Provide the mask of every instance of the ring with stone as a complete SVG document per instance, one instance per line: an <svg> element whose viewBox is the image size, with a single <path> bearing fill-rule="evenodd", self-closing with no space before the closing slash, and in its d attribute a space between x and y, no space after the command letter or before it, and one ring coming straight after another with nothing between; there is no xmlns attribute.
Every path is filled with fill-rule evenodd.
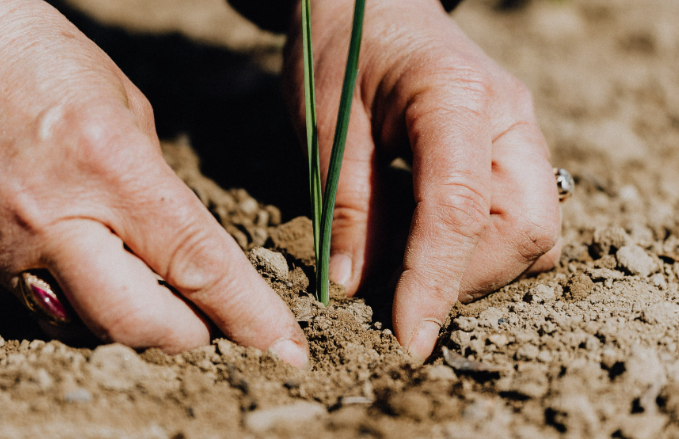
<svg viewBox="0 0 679 439"><path fill-rule="evenodd" d="M554 173L560 202L563 202L573 194L575 183L573 178L569 172L562 168L553 168Z"/></svg>
<svg viewBox="0 0 679 439"><path fill-rule="evenodd" d="M25 271L19 277L19 287L26 307L37 316L48 323L57 326L67 325L73 322L72 311L65 305L66 301L57 283L49 274L43 275L37 275L38 271Z"/></svg>

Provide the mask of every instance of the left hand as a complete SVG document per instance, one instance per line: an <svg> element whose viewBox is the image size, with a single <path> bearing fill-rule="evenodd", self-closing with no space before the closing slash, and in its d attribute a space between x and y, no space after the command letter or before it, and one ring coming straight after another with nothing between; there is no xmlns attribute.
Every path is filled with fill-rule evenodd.
<svg viewBox="0 0 679 439"><path fill-rule="evenodd" d="M395 239L384 202L390 189L385 182L385 170L395 157L412 158L415 206L393 304L393 324L397 338L417 360L425 360L432 352L441 325L456 300L468 301L487 294L528 271L552 269L560 254L560 214L556 187L547 147L535 118L531 96L526 87L487 57L457 26L436 0L370 0L367 5L358 79L333 222L331 277L344 285L351 296L373 275L378 262L391 248L388 244ZM353 0L315 1L312 5L321 168L327 172L352 21ZM299 13L290 31L285 70L286 87L300 131L305 129L301 37Z"/></svg>

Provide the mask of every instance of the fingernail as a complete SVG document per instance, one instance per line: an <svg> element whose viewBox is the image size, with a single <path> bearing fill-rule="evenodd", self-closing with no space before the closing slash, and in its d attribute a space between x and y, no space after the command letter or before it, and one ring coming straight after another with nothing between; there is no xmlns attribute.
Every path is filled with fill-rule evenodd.
<svg viewBox="0 0 679 439"><path fill-rule="evenodd" d="M306 348L301 346L290 339L283 339L277 341L268 348L278 355L283 361L300 369L307 369L309 360Z"/></svg>
<svg viewBox="0 0 679 439"><path fill-rule="evenodd" d="M430 320L422 320L417 331L411 340L407 348L407 350L416 361L423 363L431 354L435 346L441 325L434 321Z"/></svg>
<svg viewBox="0 0 679 439"><path fill-rule="evenodd" d="M352 259L347 254L341 253L337 253L331 257L329 265L329 274L331 279L336 283L345 286L350 280L352 272Z"/></svg>

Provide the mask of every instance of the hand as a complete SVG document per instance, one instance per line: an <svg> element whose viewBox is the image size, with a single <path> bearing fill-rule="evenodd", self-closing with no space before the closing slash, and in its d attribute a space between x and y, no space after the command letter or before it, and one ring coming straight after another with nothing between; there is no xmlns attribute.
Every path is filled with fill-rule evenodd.
<svg viewBox="0 0 679 439"><path fill-rule="evenodd" d="M396 336L414 357L424 361L432 351L441 325L456 300L469 301L494 290L526 272L550 269L559 257L560 215L556 187L547 147L535 119L531 96L524 85L500 68L463 34L436 0L372 0L367 3L359 71L334 218L332 242L331 278L345 285L350 295L367 282L397 237L391 229L386 200L391 189L386 182L386 168L395 157L405 157L412 161L415 206L393 304L393 323ZM312 1L312 11L321 167L327 171L349 39L354 0L341 0L334 2ZM304 112L300 25L298 16L291 28L286 61L287 90L291 97L293 113L303 128Z"/></svg>
<svg viewBox="0 0 679 439"><path fill-rule="evenodd" d="M143 95L99 48L98 48L50 6L41 0L6 0L0 3L0 186L0 282L14 289L23 270L48 268L85 324L103 340L120 342L133 347L155 346L172 353L210 343L210 320L233 341L263 349L272 348L288 363L303 367L308 363L306 339L289 309L255 271L234 241L164 162L155 131L152 109ZM159 285L153 272L163 277L179 294Z"/></svg>

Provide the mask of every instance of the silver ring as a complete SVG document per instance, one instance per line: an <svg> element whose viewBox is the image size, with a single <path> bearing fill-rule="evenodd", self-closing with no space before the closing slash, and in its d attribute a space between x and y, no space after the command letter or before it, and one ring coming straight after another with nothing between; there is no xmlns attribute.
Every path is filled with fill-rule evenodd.
<svg viewBox="0 0 679 439"><path fill-rule="evenodd" d="M48 323L57 326L67 325L73 322L72 313L62 300L63 296L56 282L49 276L43 276L50 279L46 280L31 272L23 272L19 277L19 286L25 305L29 310Z"/></svg>
<svg viewBox="0 0 679 439"><path fill-rule="evenodd" d="M573 178L569 172L562 168L553 168L554 173L559 197L559 202L563 202L573 194L575 183Z"/></svg>

